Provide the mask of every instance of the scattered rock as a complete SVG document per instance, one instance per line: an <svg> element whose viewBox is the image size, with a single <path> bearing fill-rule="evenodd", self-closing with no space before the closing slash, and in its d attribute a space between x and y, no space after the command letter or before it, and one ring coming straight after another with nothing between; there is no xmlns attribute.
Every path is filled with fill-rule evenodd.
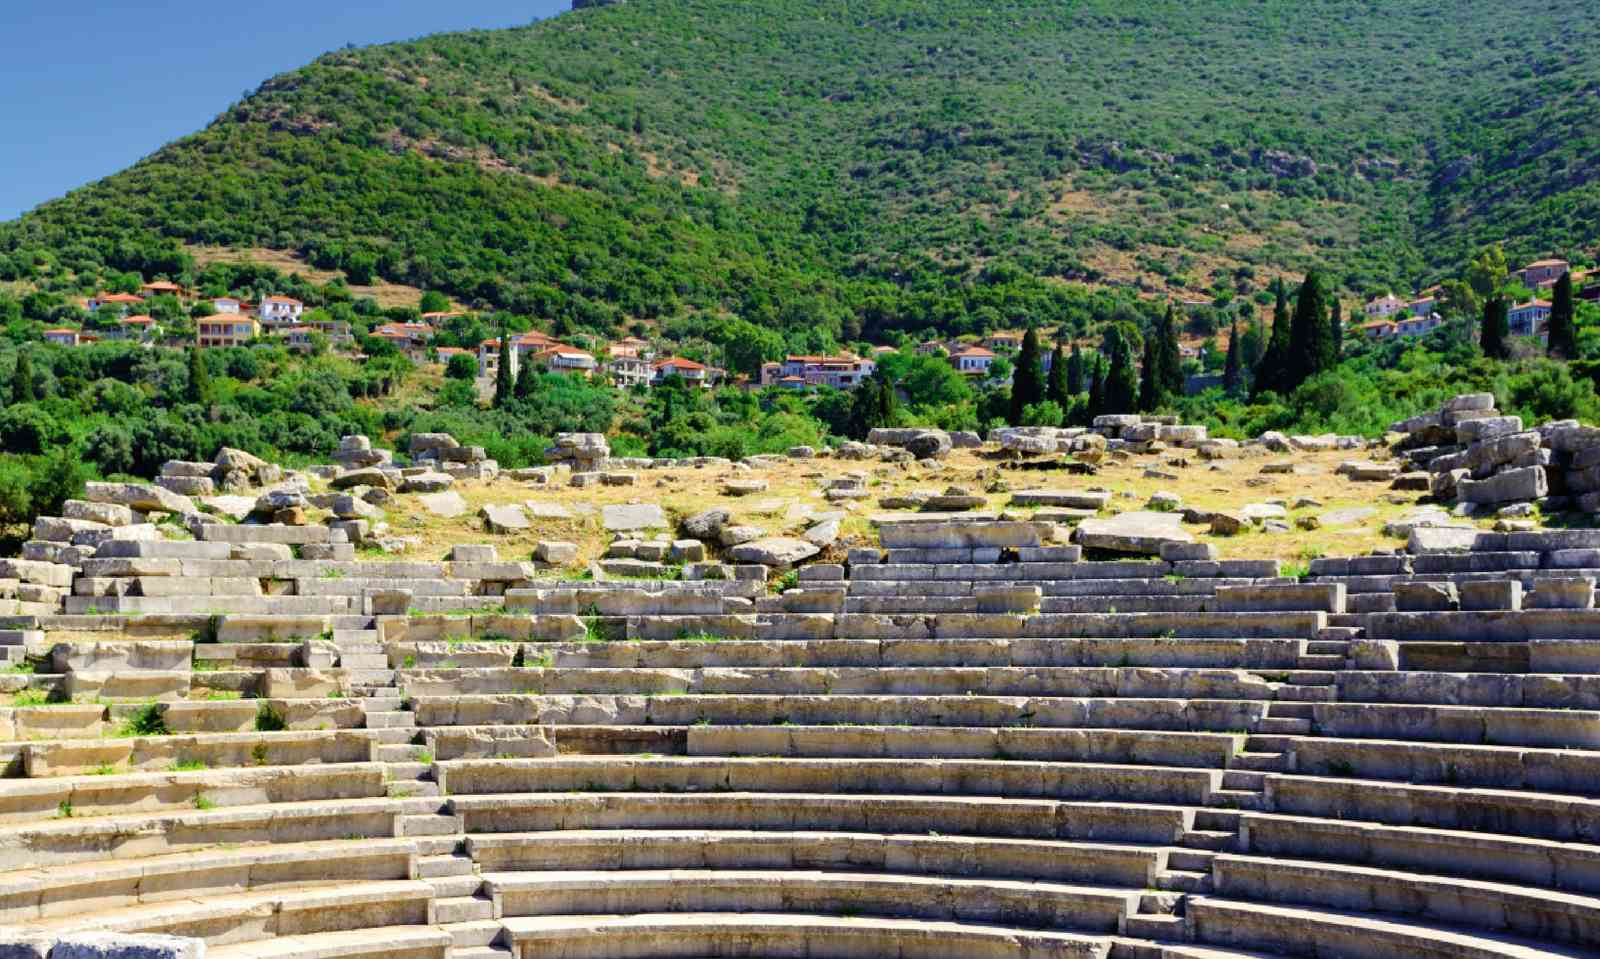
<svg viewBox="0 0 1600 959"><path fill-rule="evenodd" d="M418 501L423 508L432 515L444 518L452 518L460 516L466 512L468 507L466 502L459 494L452 491L424 494L418 496Z"/></svg>
<svg viewBox="0 0 1600 959"><path fill-rule="evenodd" d="M767 537L744 542L730 548L729 557L738 563L753 563L780 570L786 570L820 552L820 548L815 544L805 540L786 537Z"/></svg>
<svg viewBox="0 0 1600 959"><path fill-rule="evenodd" d="M486 505L480 509L479 514L483 519L487 530L492 533L507 534L529 529L532 524L520 506L513 504L505 505Z"/></svg>
<svg viewBox="0 0 1600 959"><path fill-rule="evenodd" d="M612 504L602 507L602 527L608 531L628 531L646 529L665 529L669 526L664 512L658 504Z"/></svg>

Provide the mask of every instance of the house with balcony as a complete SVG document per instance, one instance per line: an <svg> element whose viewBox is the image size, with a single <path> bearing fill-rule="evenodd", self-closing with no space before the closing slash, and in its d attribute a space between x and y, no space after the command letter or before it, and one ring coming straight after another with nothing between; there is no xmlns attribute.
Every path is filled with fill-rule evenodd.
<svg viewBox="0 0 1600 959"><path fill-rule="evenodd" d="M259 310L259 317L264 326L271 327L298 325L304 306L302 302L289 297L273 295L262 299Z"/></svg>
<svg viewBox="0 0 1600 959"><path fill-rule="evenodd" d="M652 384L658 385L669 376L676 375L690 385L708 389L717 384L724 374L723 370L676 356L654 363Z"/></svg>
<svg viewBox="0 0 1600 959"><path fill-rule="evenodd" d="M537 368L550 372L574 374L588 377L599 367L595 357L587 352L565 345L557 345L522 357L520 362L531 363Z"/></svg>
<svg viewBox="0 0 1600 959"><path fill-rule="evenodd" d="M980 346L968 345L949 355L949 362L958 372L965 376L980 377L987 376L996 356L991 350Z"/></svg>
<svg viewBox="0 0 1600 959"><path fill-rule="evenodd" d="M760 381L761 386L782 385L791 377L797 378L806 386L829 386L837 389L850 390L872 375L876 368L876 361L847 354L835 356L807 355L789 355L784 361L763 364Z"/></svg>
<svg viewBox="0 0 1600 959"><path fill-rule="evenodd" d="M997 331L986 336L982 342L983 346L992 351L1016 351L1020 350L1024 337L1024 333L1013 331Z"/></svg>
<svg viewBox="0 0 1600 959"><path fill-rule="evenodd" d="M1548 301L1535 299L1526 303L1513 305L1508 311L1508 323L1510 335L1521 336L1546 336L1552 303Z"/></svg>
<svg viewBox="0 0 1600 959"><path fill-rule="evenodd" d="M219 313L196 320L196 344L202 348L247 346L260 335L260 324L255 318L240 314Z"/></svg>

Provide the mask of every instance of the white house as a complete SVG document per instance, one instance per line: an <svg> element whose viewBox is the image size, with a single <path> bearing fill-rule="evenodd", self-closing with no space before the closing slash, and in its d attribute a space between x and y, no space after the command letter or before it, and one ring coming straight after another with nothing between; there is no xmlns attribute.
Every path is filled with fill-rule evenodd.
<svg viewBox="0 0 1600 959"><path fill-rule="evenodd" d="M303 304L296 299L275 295L266 297L261 302L259 314L261 321L268 326L285 325L293 325L297 323L303 311Z"/></svg>
<svg viewBox="0 0 1600 959"><path fill-rule="evenodd" d="M1369 301L1364 305L1364 314L1370 318L1386 318L1406 308L1406 304L1393 294L1391 293Z"/></svg>
<svg viewBox="0 0 1600 959"><path fill-rule="evenodd" d="M214 298L211 302L215 313L220 314L237 315L245 311L245 303L237 298L226 296Z"/></svg>
<svg viewBox="0 0 1600 959"><path fill-rule="evenodd" d="M949 361L960 374L974 376L982 376L987 374L996 357L995 353L985 348L976 346L967 346L950 355Z"/></svg>
<svg viewBox="0 0 1600 959"><path fill-rule="evenodd" d="M677 375L690 385L710 389L720 378L724 371L680 357L671 357L654 364L654 382L659 383L670 375Z"/></svg>

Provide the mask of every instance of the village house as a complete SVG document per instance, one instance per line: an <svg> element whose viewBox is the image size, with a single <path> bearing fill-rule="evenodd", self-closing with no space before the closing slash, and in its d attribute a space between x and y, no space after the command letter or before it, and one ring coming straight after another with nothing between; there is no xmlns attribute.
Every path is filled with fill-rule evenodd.
<svg viewBox="0 0 1600 959"><path fill-rule="evenodd" d="M230 347L247 345L260 335L260 325L254 317L220 312L211 316L196 319L196 341L199 347Z"/></svg>
<svg viewBox="0 0 1600 959"><path fill-rule="evenodd" d="M654 364L653 381L657 386L669 376L676 375L690 385L708 389L714 386L722 377L725 371L680 357L673 356Z"/></svg>
<svg viewBox="0 0 1600 959"><path fill-rule="evenodd" d="M1570 270L1570 265L1567 260L1551 258L1533 262L1512 274L1531 290L1537 290L1551 286Z"/></svg>
<svg viewBox="0 0 1600 959"><path fill-rule="evenodd" d="M1408 314L1395 320L1396 335L1405 336L1417 336L1425 334L1442 325L1444 320L1439 314L1430 312L1420 314Z"/></svg>
<svg viewBox="0 0 1600 959"><path fill-rule="evenodd" d="M1365 315L1370 318L1387 318L1404 309L1407 305L1391 292L1383 296L1368 301L1363 308Z"/></svg>
<svg viewBox="0 0 1600 959"><path fill-rule="evenodd" d="M627 337L609 345L607 349L608 358L606 369L614 385L623 389L649 385L654 376L653 351L647 341L636 337Z"/></svg>
<svg viewBox="0 0 1600 959"><path fill-rule="evenodd" d="M1368 339L1379 340L1395 336L1398 332L1397 324L1390 320L1380 319L1361 324L1358 328L1362 336Z"/></svg>
<svg viewBox="0 0 1600 959"><path fill-rule="evenodd" d="M84 300L85 309L92 312L108 307L114 309L121 314L125 314L131 309L137 306L142 306L144 301L142 297L132 294L116 294L103 292Z"/></svg>
<svg viewBox="0 0 1600 959"><path fill-rule="evenodd" d="M75 329L62 327L44 330L41 336L45 342L65 346L73 347L78 345L82 342L89 342L95 338L90 335L81 333Z"/></svg>
<svg viewBox="0 0 1600 959"><path fill-rule="evenodd" d="M997 331L986 336L982 342L983 346L990 350L995 351L1009 350L1013 351L1020 350L1024 337L1023 333L1012 331Z"/></svg>
<svg viewBox="0 0 1600 959"><path fill-rule="evenodd" d="M977 346L966 346L949 355L949 362L961 374L967 376L986 376L996 357L995 353L983 347Z"/></svg>
<svg viewBox="0 0 1600 959"><path fill-rule="evenodd" d="M170 295L180 299L186 298L189 294L181 285L168 281L154 281L142 285L140 293L141 297L146 300L165 295Z"/></svg>
<svg viewBox="0 0 1600 959"><path fill-rule="evenodd" d="M852 389L876 370L876 362L846 353L836 356L808 355L790 355L780 363L763 364L761 381L762 385L773 385L788 377L798 377L806 386L828 386L839 389Z"/></svg>
<svg viewBox="0 0 1600 959"><path fill-rule="evenodd" d="M301 325L281 328L277 332L284 338L287 348L303 352L310 352L315 346L313 335L316 331L310 326Z"/></svg>
<svg viewBox="0 0 1600 959"><path fill-rule="evenodd" d="M421 321L431 326L436 327L446 322L450 319L467 315L462 311L434 311L421 314Z"/></svg>
<svg viewBox="0 0 1600 959"><path fill-rule="evenodd" d="M111 337L116 339L147 344L153 342L159 332L159 328L152 317L145 315L121 317L117 322L117 328Z"/></svg>
<svg viewBox="0 0 1600 959"><path fill-rule="evenodd" d="M229 296L224 296L211 299L211 304L216 314L237 315L249 312L250 304L237 298Z"/></svg>
<svg viewBox="0 0 1600 959"><path fill-rule="evenodd" d="M1535 300L1513 306L1508 310L1508 320L1509 332L1516 336L1541 336L1546 334L1552 305L1550 301Z"/></svg>
<svg viewBox="0 0 1600 959"><path fill-rule="evenodd" d="M443 365L448 366L452 358L457 355L463 355L476 358L476 354L472 350L459 347L439 347L434 351L437 362Z"/></svg>
<svg viewBox="0 0 1600 959"><path fill-rule="evenodd" d="M273 295L264 298L260 304L259 315L263 325L271 327L297 324L304 309L303 302L289 297Z"/></svg>
<svg viewBox="0 0 1600 959"><path fill-rule="evenodd" d="M550 372L573 373L589 377L599 366L594 356L585 351L565 345L559 344L524 356L520 362L526 362Z"/></svg>
<svg viewBox="0 0 1600 959"><path fill-rule="evenodd" d="M434 336L434 330L425 324L417 323L387 323L374 328L370 335L393 343L403 351L407 352L424 349Z"/></svg>

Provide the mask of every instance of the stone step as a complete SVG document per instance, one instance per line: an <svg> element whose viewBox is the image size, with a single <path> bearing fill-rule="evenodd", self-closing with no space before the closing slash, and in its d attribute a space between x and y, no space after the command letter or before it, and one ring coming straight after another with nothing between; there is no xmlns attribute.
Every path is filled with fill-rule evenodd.
<svg viewBox="0 0 1600 959"><path fill-rule="evenodd" d="M386 648L379 642L350 642L336 645L342 655L386 655Z"/></svg>
<svg viewBox="0 0 1600 959"><path fill-rule="evenodd" d="M1184 893L1204 893L1212 890L1212 878L1209 872L1199 871L1187 871L1171 869L1156 876L1156 887L1161 890Z"/></svg>
<svg viewBox="0 0 1600 959"><path fill-rule="evenodd" d="M512 959L514 953L509 947L490 945L464 946L453 947L450 953L451 959ZM497 922L493 924L498 933L503 927Z"/></svg>
<svg viewBox="0 0 1600 959"><path fill-rule="evenodd" d="M435 796L441 796L442 792L437 783L411 780L397 782L390 782L385 785L386 793L390 798L407 798Z"/></svg>
<svg viewBox="0 0 1600 959"><path fill-rule="evenodd" d="M1349 652L1350 640L1329 640L1315 639L1307 642L1306 653L1312 655L1337 655L1342 657Z"/></svg>
<svg viewBox="0 0 1600 959"><path fill-rule="evenodd" d="M1308 653L1300 657L1296 668L1306 671L1341 671L1345 668L1346 651L1339 651L1331 653Z"/></svg>
<svg viewBox="0 0 1600 959"><path fill-rule="evenodd" d="M420 815L403 815L399 817L398 827L401 836L441 836L462 834L462 825L459 817L445 814L424 814Z"/></svg>
<svg viewBox="0 0 1600 959"><path fill-rule="evenodd" d="M1229 768L1233 769L1260 772L1284 772L1288 770L1288 757L1286 753L1242 752L1235 754Z"/></svg>
<svg viewBox="0 0 1600 959"><path fill-rule="evenodd" d="M1278 719L1290 718L1295 719L1312 719L1316 711L1312 704L1289 701L1276 701L1268 708L1268 717Z"/></svg>
<svg viewBox="0 0 1600 959"><path fill-rule="evenodd" d="M362 629L334 629L332 636L332 641L342 648L346 643L381 645L380 630L364 628Z"/></svg>
<svg viewBox="0 0 1600 959"><path fill-rule="evenodd" d="M446 924L491 920L493 916L493 902L466 895L435 899L433 904L437 923Z"/></svg>
<svg viewBox="0 0 1600 959"><path fill-rule="evenodd" d="M1168 852L1168 870L1209 874L1216 852L1208 850L1196 850L1184 848L1174 848Z"/></svg>
<svg viewBox="0 0 1600 959"><path fill-rule="evenodd" d="M475 874L431 878L426 880L433 889L436 898L471 898L479 896L482 891L482 878Z"/></svg>
<svg viewBox="0 0 1600 959"><path fill-rule="evenodd" d="M474 862L469 856L443 855L440 856L422 856L417 858L417 868L418 878L427 879L474 875Z"/></svg>
<svg viewBox="0 0 1600 959"><path fill-rule="evenodd" d="M366 671L389 671L389 666L388 656L381 654L357 653L340 652L339 665L346 669Z"/></svg>
<svg viewBox="0 0 1600 959"><path fill-rule="evenodd" d="M367 711L365 718L366 729L408 729L416 727L416 716L412 712L397 710L384 710L380 711Z"/></svg>
<svg viewBox="0 0 1600 959"><path fill-rule="evenodd" d="M1267 717L1258 723L1256 731L1274 735L1303 736L1311 733L1311 721L1307 719L1289 718L1279 718Z"/></svg>
<svg viewBox="0 0 1600 959"><path fill-rule="evenodd" d="M1162 942L1180 942L1185 940L1185 921L1182 917L1174 915L1141 915L1126 916L1123 932L1127 935Z"/></svg>
<svg viewBox="0 0 1600 959"><path fill-rule="evenodd" d="M347 671L352 684L387 686L393 686L395 678L395 672L387 668L354 668Z"/></svg>
<svg viewBox="0 0 1600 959"><path fill-rule="evenodd" d="M1263 808L1264 800L1261 792L1249 790L1219 789L1212 792L1210 799L1213 805L1242 810L1257 810Z"/></svg>
<svg viewBox="0 0 1600 959"><path fill-rule="evenodd" d="M377 761L398 764L408 764L420 763L420 757L427 752L426 747L407 743L396 745L382 745L378 747Z"/></svg>
<svg viewBox="0 0 1600 959"><path fill-rule="evenodd" d="M401 744L410 742L416 733L411 727L375 728L366 729L367 738L379 743L388 745Z"/></svg>
<svg viewBox="0 0 1600 959"><path fill-rule="evenodd" d="M435 856L462 855L464 846L464 836L439 836L437 837L410 837L415 846L418 856Z"/></svg>
<svg viewBox="0 0 1600 959"><path fill-rule="evenodd" d="M1244 750L1248 753L1277 754L1284 754L1293 749L1296 741L1296 736L1292 734L1282 735L1276 735L1253 733L1246 737Z"/></svg>
<svg viewBox="0 0 1600 959"><path fill-rule="evenodd" d="M1239 831L1241 823L1240 813L1223 810L1199 809L1195 815L1193 828L1204 830L1224 831L1234 833Z"/></svg>
<svg viewBox="0 0 1600 959"><path fill-rule="evenodd" d="M458 957L463 955L465 950L477 949L492 949L497 956L509 956L510 952L494 945L501 939L502 927L498 921L490 920L472 921L442 924L442 928L450 934L452 939L452 956Z"/></svg>
<svg viewBox="0 0 1600 959"><path fill-rule="evenodd" d="M1340 641L1347 642L1361 637L1364 632L1364 628L1360 626L1339 626L1331 625L1323 628L1315 633L1315 641Z"/></svg>
<svg viewBox="0 0 1600 959"><path fill-rule="evenodd" d="M1259 792L1264 788L1265 774L1261 772L1231 769L1224 772L1222 781L1225 789L1244 790Z"/></svg>
<svg viewBox="0 0 1600 959"><path fill-rule="evenodd" d="M431 765L413 758L414 753L401 760L387 762L386 773L391 781L432 781L434 777ZM422 747L411 747L418 750Z"/></svg>
<svg viewBox="0 0 1600 959"><path fill-rule="evenodd" d="M1331 685L1319 685L1315 686L1307 685L1285 685L1278 688L1278 703L1285 703L1289 702L1300 703L1331 702L1336 701L1338 697L1338 688Z"/></svg>
<svg viewBox="0 0 1600 959"><path fill-rule="evenodd" d="M1237 833L1210 830L1194 829L1186 832L1179 838L1179 844L1183 847L1214 852L1231 850L1237 846L1238 838Z"/></svg>

